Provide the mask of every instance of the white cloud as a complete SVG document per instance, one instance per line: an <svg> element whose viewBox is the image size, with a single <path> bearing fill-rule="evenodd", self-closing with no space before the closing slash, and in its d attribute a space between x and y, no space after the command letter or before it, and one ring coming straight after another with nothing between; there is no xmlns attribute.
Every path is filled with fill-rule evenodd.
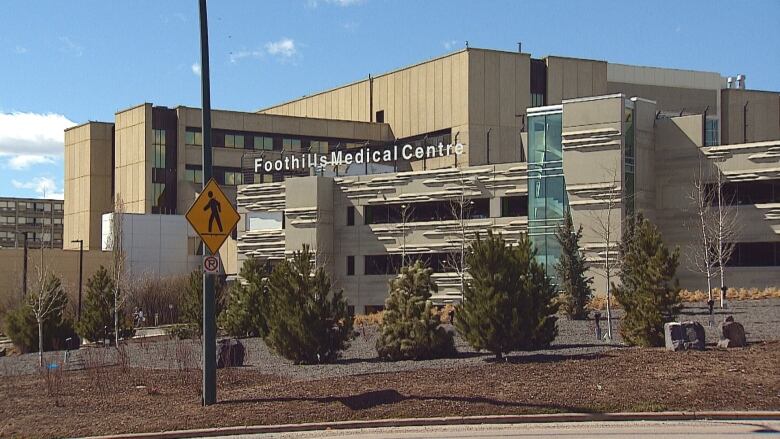
<svg viewBox="0 0 780 439"><path fill-rule="evenodd" d="M11 184L18 189L25 189L34 191L37 196L43 198L63 199L64 195L63 191L58 186L54 179L47 177L34 177L29 181L23 182L13 179Z"/></svg>
<svg viewBox="0 0 780 439"><path fill-rule="evenodd" d="M261 58L265 53L261 50L246 50L242 49L237 51L230 52L229 57L229 61L232 63L236 63L241 60L247 58Z"/></svg>
<svg viewBox="0 0 780 439"><path fill-rule="evenodd" d="M14 50L16 54L24 54L28 53L28 49L25 47L17 45Z"/></svg>
<svg viewBox="0 0 780 439"><path fill-rule="evenodd" d="M84 48L80 45L73 42L70 38L65 36L62 36L58 38L63 45L60 50L67 53L71 53L78 57L82 56Z"/></svg>
<svg viewBox="0 0 780 439"><path fill-rule="evenodd" d="M366 0L323 0L325 1L317 0L308 0L306 4L309 8L314 8L318 7L321 2L336 5L341 7L345 7L352 6L364 3Z"/></svg>
<svg viewBox="0 0 780 439"><path fill-rule="evenodd" d="M457 40L451 40L443 42L443 46L446 50L450 50L456 47L456 46L458 42Z"/></svg>
<svg viewBox="0 0 780 439"><path fill-rule="evenodd" d="M50 113L46 114L14 112L15 113L0 113L0 157L6 157L8 167L15 169L22 169L37 164L51 163L57 158L62 156L64 145L64 130L76 124L63 115Z"/></svg>
<svg viewBox="0 0 780 439"><path fill-rule="evenodd" d="M269 42L265 44L265 48L268 53L272 55L276 55L280 56L284 58L289 58L297 54L296 46L294 40L287 38L283 38L274 42Z"/></svg>
<svg viewBox="0 0 780 439"><path fill-rule="evenodd" d="M191 69L194 75L195 74L197 76L201 76L201 68L200 63L196 62L191 65Z"/></svg>

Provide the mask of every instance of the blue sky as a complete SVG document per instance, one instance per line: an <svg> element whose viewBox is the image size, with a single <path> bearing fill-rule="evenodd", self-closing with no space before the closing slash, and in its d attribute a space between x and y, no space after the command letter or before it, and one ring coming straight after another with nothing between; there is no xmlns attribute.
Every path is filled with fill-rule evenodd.
<svg viewBox="0 0 780 439"><path fill-rule="evenodd" d="M689 1L618 2L614 1L452 1L324 0L254 1L211 0L209 6L213 108L249 111L457 50L468 40L471 46L516 51L518 40L535 58L549 54L600 59L614 62L713 71L728 75L746 73L748 88L780 91L780 2L773 0L747 2ZM115 111L144 102L166 105L200 106L197 0L56 1L0 0L0 196L63 196L62 129L89 120L113 121Z"/></svg>

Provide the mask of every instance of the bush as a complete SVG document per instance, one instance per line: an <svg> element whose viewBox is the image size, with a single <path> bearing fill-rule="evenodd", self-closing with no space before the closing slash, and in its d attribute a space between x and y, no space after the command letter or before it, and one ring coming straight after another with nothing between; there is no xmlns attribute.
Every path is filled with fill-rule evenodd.
<svg viewBox="0 0 780 439"><path fill-rule="evenodd" d="M331 291L331 284L329 278L321 267L314 270L311 253L308 246L304 245L302 251L295 252L292 259L283 261L275 267L270 276L268 284L269 289L270 311L267 316L269 332L265 339L268 346L278 354L297 363L324 363L336 359L342 350L346 349L348 340L352 335L352 320L349 315L347 304L342 291Z"/></svg>
<svg viewBox="0 0 780 439"><path fill-rule="evenodd" d="M621 268L619 275L621 286L613 285L614 295L626 312L621 323L621 335L628 344L642 346L663 346L664 342L663 324L672 321L681 308L678 283L674 277L678 265L679 249L670 251L664 244L657 228L640 214L627 222L620 246Z"/></svg>
<svg viewBox="0 0 780 439"><path fill-rule="evenodd" d="M69 338L76 340L77 336L73 328L73 322L64 312L68 302L68 298L61 286L60 280L51 274L46 280L44 288L48 291L53 291L54 296L51 301L53 311L48 313L43 320L43 351L65 348L65 340ZM16 347L23 353L38 352L39 348L39 340L38 325L31 305L35 300L34 292L30 292L26 303L21 304L6 314L5 320L5 332Z"/></svg>
<svg viewBox="0 0 780 439"><path fill-rule="evenodd" d="M413 359L417 360L435 358L450 355L455 352L453 336L442 327L439 316L432 308L430 300L431 291L436 292L438 288L431 278L432 270L423 266L422 262L418 260L411 266L403 267L399 276L391 281L389 296L386 300L383 318L380 328L380 334L375 347L380 358L393 361Z"/></svg>
<svg viewBox="0 0 780 439"><path fill-rule="evenodd" d="M587 319L588 313L587 305L592 296L591 284L593 280L585 275L588 268L584 253L580 248L579 241L582 236L582 225L575 231L571 216L567 215L563 223L556 232L556 238L561 247L561 255L555 267L559 283L558 287L562 294L559 300L562 311L572 319L577 320Z"/></svg>
<svg viewBox="0 0 780 439"><path fill-rule="evenodd" d="M166 277L147 277L134 282L127 301L128 309L133 309L137 308L143 311L146 318L147 324L155 324L154 316L158 315L158 324L172 324L178 322L183 299L189 280L188 274Z"/></svg>
<svg viewBox="0 0 780 439"><path fill-rule="evenodd" d="M203 314L203 272L200 267L189 275L187 286L182 297L180 318L183 324L190 326L189 330L181 333L193 333L202 334ZM224 307L224 298L225 284L223 276L216 276L215 283L215 318L221 313Z"/></svg>
<svg viewBox="0 0 780 439"><path fill-rule="evenodd" d="M267 280L269 273L268 266L256 259L247 259L241 269L240 275L246 282L245 286L238 282L234 282L229 289L227 295L227 306L219 317L220 326L229 334L234 337L265 336L268 332L268 328L265 315L268 310L269 302L267 288Z"/></svg>
<svg viewBox="0 0 780 439"><path fill-rule="evenodd" d="M95 342L114 338L113 334L114 324L113 318L114 296L114 282L106 269L102 265L87 282L87 290L82 314L80 319L76 325L76 331L83 338Z"/></svg>
<svg viewBox="0 0 780 439"><path fill-rule="evenodd" d="M555 300L555 290L541 265L534 259L535 253L526 234L521 235L517 246L510 246L499 236L488 232L487 239L482 239L479 235L471 245L466 258L471 279L466 285L463 302L456 309L455 326L463 338L475 349L492 351L499 360L503 354L516 350L538 349L548 346L557 334L555 314L558 306Z"/></svg>

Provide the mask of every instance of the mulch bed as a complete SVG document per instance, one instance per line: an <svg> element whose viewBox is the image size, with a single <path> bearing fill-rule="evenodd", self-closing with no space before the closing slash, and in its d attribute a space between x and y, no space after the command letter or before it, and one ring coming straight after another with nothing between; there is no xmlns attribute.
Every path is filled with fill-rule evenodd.
<svg viewBox="0 0 780 439"><path fill-rule="evenodd" d="M672 353L659 349L625 349L575 356L542 355L511 358L506 362L494 362L486 358L484 365L347 376L318 380L297 380L262 373L259 369L242 368L219 371L218 404L204 408L199 405L200 371L152 370L114 366L58 373L6 377L0 385L0 436L75 436L227 426L387 418L503 414L685 410L780 410L780 341L755 344L739 350Z"/></svg>

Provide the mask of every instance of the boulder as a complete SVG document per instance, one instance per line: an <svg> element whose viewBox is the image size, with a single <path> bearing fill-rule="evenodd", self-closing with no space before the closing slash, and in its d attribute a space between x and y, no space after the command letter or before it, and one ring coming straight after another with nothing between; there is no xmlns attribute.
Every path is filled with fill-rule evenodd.
<svg viewBox="0 0 780 439"><path fill-rule="evenodd" d="M242 343L236 339L224 339L219 342L217 366L219 368L232 367L238 367L243 366L245 355L245 349Z"/></svg>
<svg viewBox="0 0 780 439"><path fill-rule="evenodd" d="M721 329L721 336L717 346L720 348L743 347L747 345L745 331L743 325L728 318L720 325Z"/></svg>
<svg viewBox="0 0 780 439"><path fill-rule="evenodd" d="M705 332L704 328L700 323L691 321L681 323L677 322L669 322L664 325L665 339L665 345L667 350L677 351L694 349L701 350L705 350Z"/></svg>

